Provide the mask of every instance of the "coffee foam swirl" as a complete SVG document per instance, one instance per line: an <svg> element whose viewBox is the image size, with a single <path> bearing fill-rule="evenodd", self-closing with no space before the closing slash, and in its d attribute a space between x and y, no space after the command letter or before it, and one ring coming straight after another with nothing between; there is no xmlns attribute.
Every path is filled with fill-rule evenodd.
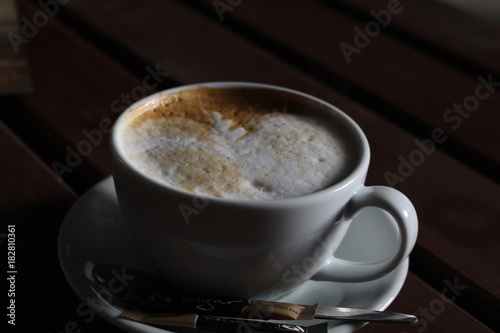
<svg viewBox="0 0 500 333"><path fill-rule="evenodd" d="M128 160L149 176L172 186L196 193L218 197L241 199L273 199L295 197L314 192L334 184L344 177L351 168L349 146L341 127L333 124L331 114L328 118L320 112L310 112L312 106L299 99L286 99L266 90L257 92L253 89L217 89L202 88L165 96L130 113L121 136L122 147ZM280 105L288 112L277 111Z"/></svg>

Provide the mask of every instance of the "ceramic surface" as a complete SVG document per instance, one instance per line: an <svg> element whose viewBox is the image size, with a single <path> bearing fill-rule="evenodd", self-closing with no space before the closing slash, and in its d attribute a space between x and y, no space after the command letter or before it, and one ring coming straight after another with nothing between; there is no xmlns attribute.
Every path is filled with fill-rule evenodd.
<svg viewBox="0 0 500 333"><path fill-rule="evenodd" d="M67 279L75 293L85 302L92 305L96 313L104 319L128 332L163 333L170 331L118 318L124 307L103 293L95 284L91 273L95 264L112 264L130 267L153 273L153 269L141 257L131 239L127 229L120 216L113 180L110 176L92 188L78 200L68 213L61 227L58 246L61 265ZM382 310L388 307L400 291L408 271L408 258L396 270L381 278L369 282L351 283L308 281L279 301L306 304L319 303L324 306L336 306ZM353 221L351 227L336 254L339 258L361 262L383 260L397 248L389 241L397 235L397 228L384 211L373 208L366 208ZM329 332L351 332L361 327L364 323L349 322L332 320L329 324ZM370 218L370 223L363 222Z"/></svg>
<svg viewBox="0 0 500 333"><path fill-rule="evenodd" d="M140 251L161 276L175 286L200 295L223 297L277 299L311 278L324 281L355 282L371 281L391 272L407 258L416 243L418 225L416 212L409 199L397 190L383 186L364 186L370 158L368 141L361 128L346 114L334 106L313 96L285 88L263 84L239 82L214 82L179 87L156 93L136 103L123 112L115 123L111 137L113 175L122 215ZM309 107L325 110L335 122L342 126L346 139L353 146L352 157L356 162L349 174L340 181L324 189L299 197L271 200L242 200L203 196L167 185L147 176L139 170L125 157L120 133L134 114L136 106L146 103L152 107L157 102L156 97L182 90L188 90L200 86L219 88L240 88L263 89L282 93L287 98L298 98ZM397 244L397 249L393 254L374 262L366 262L362 265L332 257L350 227L351 219L367 207L378 207L390 213L399 226L399 233L387 242Z"/></svg>

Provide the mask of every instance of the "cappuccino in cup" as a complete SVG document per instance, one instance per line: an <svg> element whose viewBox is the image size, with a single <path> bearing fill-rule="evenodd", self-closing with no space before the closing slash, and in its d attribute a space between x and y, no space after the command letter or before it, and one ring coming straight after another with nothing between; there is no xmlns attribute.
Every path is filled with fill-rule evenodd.
<svg viewBox="0 0 500 333"><path fill-rule="evenodd" d="M340 120L336 121L329 111L304 98L277 91L255 88L211 88L201 86L197 88L163 95L129 112L120 134L123 152L128 161L144 174L164 184L201 195L231 199L267 200L297 197L319 191L338 182L347 176L357 162L359 153L355 144L350 141L347 126Z"/></svg>
<svg viewBox="0 0 500 333"><path fill-rule="evenodd" d="M113 179L122 217L134 241L144 258L165 282L185 294L200 296L265 299L276 299L295 289L309 279L345 282L369 281L384 276L403 263L415 244L418 229L416 213L410 201L401 193L386 186L364 186L370 158L368 142L360 127L339 109L313 96L281 87L255 83L237 82L213 82L173 88L147 97L131 106L116 120L111 137ZM337 259L334 254L347 232L354 217L365 207L376 207L386 212L389 221L397 224L398 234L393 237L398 249L386 260L360 263Z"/></svg>

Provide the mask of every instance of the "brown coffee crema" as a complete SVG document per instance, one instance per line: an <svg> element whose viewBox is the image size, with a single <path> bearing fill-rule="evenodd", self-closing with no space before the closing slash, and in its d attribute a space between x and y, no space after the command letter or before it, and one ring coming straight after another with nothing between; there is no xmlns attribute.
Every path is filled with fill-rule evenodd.
<svg viewBox="0 0 500 333"><path fill-rule="evenodd" d="M170 118L174 117L192 120L209 128L213 126L204 110L215 110L221 114L223 119L230 119L232 124L229 130L241 127L250 132L263 117L279 113L286 113L323 118L328 122L331 117L323 110L324 106L307 100L303 97L280 91L269 90L261 88L212 88L201 86L199 88L177 92L165 95L135 109L133 113L129 114L127 126L135 127L148 119Z"/></svg>
<svg viewBox="0 0 500 333"><path fill-rule="evenodd" d="M217 197L244 199L273 199L293 197L314 192L336 183L345 176L352 166L350 150L346 128L335 121L335 116L321 104L291 93L260 88L211 88L201 87L164 95L134 109L125 117L122 139L126 157L142 171L153 178L175 187L196 193Z"/></svg>

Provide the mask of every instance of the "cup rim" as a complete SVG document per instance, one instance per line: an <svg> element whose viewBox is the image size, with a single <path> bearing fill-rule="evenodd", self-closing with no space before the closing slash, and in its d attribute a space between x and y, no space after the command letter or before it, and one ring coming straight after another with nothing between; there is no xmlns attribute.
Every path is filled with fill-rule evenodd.
<svg viewBox="0 0 500 333"><path fill-rule="evenodd" d="M295 205L300 202L309 202L309 200L316 200L321 197L327 196L344 188L355 182L360 176L364 177L363 171L368 169L370 154L369 144L365 134L360 127L352 118L335 106L321 99L314 96L297 90L275 85L251 82L235 81L214 81L212 82L207 82L183 85L174 87L157 92L147 96L129 105L118 117L112 127L110 144L112 151L125 166L141 179L158 187L167 189L175 193L186 196L197 198L202 198L214 202L244 206L279 205ZM325 107L341 117L346 124L357 134L357 144L360 150L359 155L359 160L354 168L341 180L323 189L310 193L295 197L274 199L244 199L222 198L192 192L178 188L155 179L146 175L131 163L123 154L119 138L119 130L129 112L134 109L158 98L164 95L186 90L199 88L199 87L222 88L256 88L261 89L276 90L300 96L313 101Z"/></svg>

